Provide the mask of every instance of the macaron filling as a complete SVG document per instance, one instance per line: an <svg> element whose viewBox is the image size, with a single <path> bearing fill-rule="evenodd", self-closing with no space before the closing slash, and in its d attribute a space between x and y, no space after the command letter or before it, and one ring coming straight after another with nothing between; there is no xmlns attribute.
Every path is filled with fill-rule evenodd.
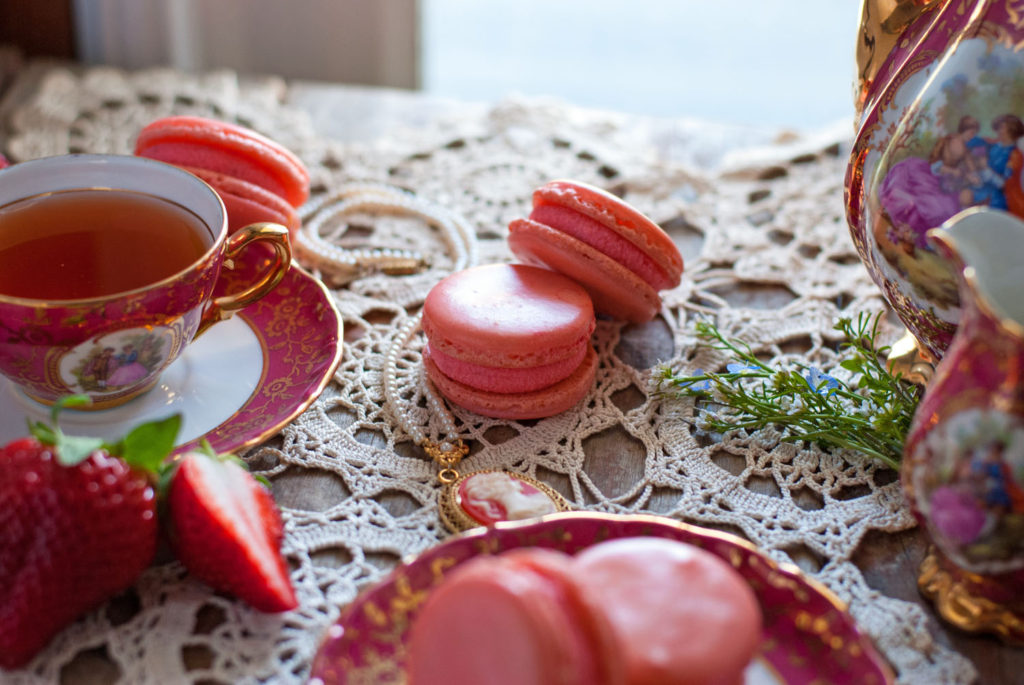
<svg viewBox="0 0 1024 685"><path fill-rule="evenodd" d="M644 252L628 240L599 222L572 209L555 205L543 204L535 206L528 218L574 237L608 256L639 276L656 290L671 288L675 285L663 268Z"/></svg>
<svg viewBox="0 0 1024 685"><path fill-rule="evenodd" d="M461 360L447 354L428 344L429 353L435 364L446 376L476 389L499 393L519 393L536 391L559 382L569 376L582 362L586 354L587 340L583 338L570 357L551 363L537 366L516 368L510 367L487 366Z"/></svg>

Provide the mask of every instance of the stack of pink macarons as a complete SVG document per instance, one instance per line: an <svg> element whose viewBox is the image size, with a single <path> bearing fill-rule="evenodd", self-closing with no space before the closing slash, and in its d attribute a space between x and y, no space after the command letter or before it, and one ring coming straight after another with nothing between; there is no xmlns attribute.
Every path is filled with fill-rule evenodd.
<svg viewBox="0 0 1024 685"><path fill-rule="evenodd" d="M410 685L450 685L454 683L500 685L738 685L762 641L762 614L754 591L727 562L692 545L667 539L638 537L602 542L573 557L547 549L525 548L494 556L477 557L456 568L433 590L411 628L406 665Z"/></svg>
<svg viewBox="0 0 1024 685"><path fill-rule="evenodd" d="M561 412L575 405L592 388L598 361L589 341L596 324L590 297L577 283L555 272L526 265L493 264L464 270L447 277L429 292L423 307L423 328L428 341L423 356L426 373L441 393L452 402L486 416L515 419L540 418Z"/></svg>
<svg viewBox="0 0 1024 685"><path fill-rule="evenodd" d="M661 307L658 291L679 285L684 264L678 250L664 231L632 206L605 191L579 182L559 180L547 183L534 191L531 218L512 221L508 245L527 264L478 266L443 279L428 295L423 312L423 326L428 342L424 355L425 372L439 391L453 403L489 417L516 419L542 418L564 411L581 401L593 386L598 361L588 341L595 327L595 312L633 322L652 320Z"/></svg>
<svg viewBox="0 0 1024 685"><path fill-rule="evenodd" d="M309 196L309 173L299 158L280 144L247 128L224 121L192 116L172 116L153 121L141 130L136 139L135 154L182 167L207 182L221 197L227 210L230 232L256 222L271 222L285 225L293 236L300 226L297 210Z"/></svg>

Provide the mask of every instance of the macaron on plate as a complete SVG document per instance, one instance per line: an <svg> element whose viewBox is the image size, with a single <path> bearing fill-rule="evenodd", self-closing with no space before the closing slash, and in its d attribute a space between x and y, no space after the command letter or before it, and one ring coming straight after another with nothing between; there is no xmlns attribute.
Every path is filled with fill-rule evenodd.
<svg viewBox="0 0 1024 685"><path fill-rule="evenodd" d="M757 655L746 669L743 681L746 685L775 684L800 685L823 682L838 685L894 682L894 675L872 643L856 625L841 601L822 585L803 575L795 566L778 563L738 537L655 516L627 516L581 512L568 512L520 522L502 523L457 535L397 567L386 579L361 594L343 610L338 622L329 629L314 662L310 682L319 685L349 685L368 682L405 683L404 665L413 623L432 590L454 569L468 560L530 547L546 548L574 555L608 540L648 536L666 538L695 545L729 563L751 587L761 608L764 623L763 640ZM458 659L458 644L451 645L451 658Z"/></svg>
<svg viewBox="0 0 1024 685"><path fill-rule="evenodd" d="M115 439L140 422L179 412L184 416L176 452L188 450L205 437L218 452L236 451L268 439L310 405L325 389L342 357L342 320L331 295L320 281L293 263L280 284L263 299L211 328L163 373L155 388L130 402L111 409L88 412L64 411L60 424L69 433ZM30 399L7 380L0 377L0 444L24 434L26 420L47 421L50 409ZM258 259L237 259L234 273L243 279L250 270L262 270ZM232 290L227 280L221 287Z"/></svg>

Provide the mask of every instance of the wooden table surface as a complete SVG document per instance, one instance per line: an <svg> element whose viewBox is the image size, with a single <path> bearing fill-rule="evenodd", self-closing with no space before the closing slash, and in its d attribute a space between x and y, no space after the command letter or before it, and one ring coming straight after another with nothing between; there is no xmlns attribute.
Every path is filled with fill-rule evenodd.
<svg viewBox="0 0 1024 685"><path fill-rule="evenodd" d="M1009 648L992 637L967 635L942 623L926 601L920 597L916 584L917 569L928 547L918 528L898 534L872 532L863 539L854 560L870 585L884 595L922 604L930 615L930 627L937 640L969 658L977 669L980 684L1024 682L1024 649ZM484 104L460 103L427 97L416 93L314 83L291 83L287 103L308 112L319 135L344 140L371 140L392 129L421 126L457 109L484 108ZM604 493L622 492L643 475L642 455L636 454L630 436L611 432L601 435L602 444L594 447L604 453L620 453L622 460L595 460L594 468L586 469L597 486ZM672 355L672 337L666 325L658 319L648 324L629 327L623 334L621 357L636 368L648 368ZM322 509L339 496L334 478L313 474L299 478L284 478L273 481L275 496L285 505ZM42 71L37 64L6 79L0 67L0 89L7 85L0 116L0 151L4 140L7 113L18 103L31 95ZM63 671L62 683L102 683L110 681L112 669L101 653L85 652ZM806 554L797 556L796 563L806 570L817 570L820 561ZM384 504L395 514L410 506L410 499L400 497ZM653 131L673 125L666 121L651 121ZM556 489L568 492L568 478L564 483L549 481ZM655 496L650 507L657 509L660 501Z"/></svg>

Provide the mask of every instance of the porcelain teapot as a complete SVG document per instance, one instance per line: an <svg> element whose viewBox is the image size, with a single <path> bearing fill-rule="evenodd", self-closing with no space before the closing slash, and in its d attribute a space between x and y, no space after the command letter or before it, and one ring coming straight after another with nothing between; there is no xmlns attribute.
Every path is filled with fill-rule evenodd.
<svg viewBox="0 0 1024 685"><path fill-rule="evenodd" d="M858 129L846 177L846 209L850 231L859 256L897 314L929 357L940 360L952 339L962 312L956 273L925 235L968 207L986 207L1024 217L1024 188L1021 183L1024 113L1024 0L863 0L859 39Z"/></svg>
<svg viewBox="0 0 1024 685"><path fill-rule="evenodd" d="M1024 375L1024 260L1024 222L1007 212L976 207L956 215L941 228L928 233L929 242L958 275L962 314L958 329L937 368L916 411L905 446L901 477L906 498L937 550L923 563L918 586L934 600L941 616L965 630L995 632L1013 643L1024 644Z"/></svg>

